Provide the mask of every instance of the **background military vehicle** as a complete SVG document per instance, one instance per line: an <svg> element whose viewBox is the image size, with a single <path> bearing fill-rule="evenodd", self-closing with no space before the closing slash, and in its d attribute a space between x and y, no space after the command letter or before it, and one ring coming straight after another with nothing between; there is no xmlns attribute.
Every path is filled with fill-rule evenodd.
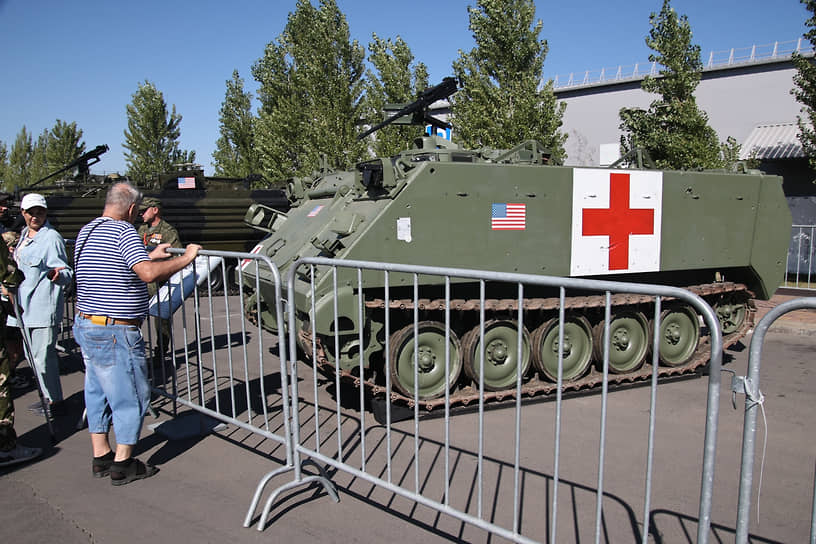
<svg viewBox="0 0 816 544"><path fill-rule="evenodd" d="M548 151L532 140L509 150L468 150L436 136L417 137L413 148L398 155L359 163L354 171L336 171L288 181L291 209L285 213L255 203L246 213L246 223L268 234L255 249L276 263L283 277L296 259L312 256L663 284L683 287L703 297L719 314L726 347L741 338L753 324L753 298L769 299L783 278L791 221L780 178L755 172L742 173L565 167L551 164ZM468 280L451 280L451 380L445 381L445 331L441 279L421 278L419 336L413 334L413 282L403 274L390 277L390 309L386 310L382 274L363 274L364 316L358 319L356 271L337 269L337 321L334 317L333 276L317 267L314 296L316 316L310 319L311 291L305 278L295 277L299 346L330 372L337 360L344 375L351 376L358 369L361 352L367 370L361 381L376 393L383 392L384 373L389 371L398 397L411 404L415 391L427 409L439 404L446 389L451 389L451 401L466 403L478 397L473 383L479 375L479 284ZM522 361L517 360L516 292L512 292L492 293L486 305L484 383L490 397L501 397L515 387L517 372L523 372L525 394L552 391L557 374L559 293L546 289L526 289ZM568 296L562 353L565 387L577 389L600 383L598 363L602 358L604 296ZM614 295L610 331L610 381L629 381L651 375L648 356L654 301L648 296ZM686 304L664 303L659 334L662 375L690 372L708 361L699 316ZM406 116L431 125L426 112L429 102L455 92L456 82L449 78L380 126ZM250 313L258 300L275 300L270 274L260 271L260 290L255 292L254 266L244 270ZM390 367L384 369L384 312L390 311ZM262 326L276 333L280 328L270 307L261 304ZM414 386L414 350L419 351L418 383ZM312 354L311 334L317 335L317 353ZM334 331L339 330L339 350L335 348Z"/></svg>
<svg viewBox="0 0 816 544"><path fill-rule="evenodd" d="M178 230L182 243L198 243L210 250L249 251L263 235L257 231L248 227L242 220L247 207L254 203L286 210L289 203L282 189L253 189L250 179L243 179L205 176L201 166L193 164L178 165L177 171L161 174L153 184L139 187L145 195L158 197L162 202L162 216ZM114 183L128 179L115 174L103 176L90 173L89 166L100 161L100 156L109 150L107 145L100 145L59 170L23 189L20 193L39 192L45 195L49 206L49 220L67 240L73 240L81 227L102 212L107 189ZM71 172L48 185L43 183L66 172ZM214 278L215 285L220 284L220 278Z"/></svg>
<svg viewBox="0 0 816 544"><path fill-rule="evenodd" d="M147 186L138 186L146 196L158 197L162 202L162 216L176 227L183 243L200 243L207 249L218 250L244 251L253 247L262 236L242 222L244 212L251 203L256 202L276 208L289 207L285 192L279 189L253 189L249 180L223 177L206 177L200 164L177 165L177 170L159 175L158 180ZM66 239L73 239L82 226L102 212L106 193L111 184L128 179L115 174L104 176L90 174L88 166L100 161L99 157L108 150L108 146L100 145L63 168L23 189L20 193L39 192L46 196L49 206L49 219ZM51 185L41 185L46 180L73 169L73 175L58 180Z"/></svg>

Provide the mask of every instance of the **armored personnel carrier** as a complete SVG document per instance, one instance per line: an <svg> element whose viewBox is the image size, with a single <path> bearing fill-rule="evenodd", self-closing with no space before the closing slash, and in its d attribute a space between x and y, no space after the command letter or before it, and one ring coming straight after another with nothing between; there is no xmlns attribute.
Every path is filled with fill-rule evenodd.
<svg viewBox="0 0 816 544"><path fill-rule="evenodd" d="M662 284L683 287L701 296L718 312L726 346L738 341L753 325L753 298L769 299L783 278L791 221L780 178L753 171L742 174L721 172L569 167L551 164L549 151L533 140L507 150L468 150L436 136L417 137L413 148L398 155L361 162L353 171L336 171L289 181L290 211L283 213L255 203L246 213L246 223L268 234L254 249L274 261L283 275L298 258L311 256ZM382 276L364 275L364 315L358 318L356 271L337 269L337 301L333 295L333 275L317 271L314 287L315 319L309 319L312 293L310 284L297 278L296 311L300 347L330 373L338 360L342 373L380 393L385 371L391 374L396 398L411 404L417 388L419 401L429 409L443 402L442 395L450 389L452 403L475 400L479 365L479 284L464 280L452 280L451 315L452 370L445 381L444 301L438 284L422 283L419 332L415 337L413 284L392 279L389 288L390 307L386 309ZM554 390L558 359L559 299L555 291L525 289L523 360L517 360L516 292L486 301L484 382L489 398L506 396L515 386L518 373L524 374L524 394L544 393ZM562 374L566 388L579 389L600 383L605 296L576 296L566 298ZM655 301L646 296L614 295L610 331L610 381L631 381L652 374L647 363ZM706 363L705 331L696 312L688 305L668 301L663 307L659 338L662 375L686 373ZM448 79L390 118L412 116L426 123L428 102L455 91L456 82ZM251 313L257 300L275 300L271 276L261 271L258 293L252 266L244 275ZM281 329L269 307L262 304L260 315L251 315L274 333ZM384 312L390 311L390 357L385 358ZM367 369L365 376L354 376L361 354ZM414 351L420 351L417 384L413 372ZM340 333L339 351L335 346L335 329ZM312 353L312 335L316 335L317 353ZM335 303L341 316L334 320Z"/></svg>
<svg viewBox="0 0 816 544"><path fill-rule="evenodd" d="M288 201L282 189L253 189L248 179L206 177L200 165L179 165L177 171L161 174L153 185L138 187L148 196L158 197L162 202L162 216L176 228L183 243L198 243L211 250L247 251L255 245L263 235L247 227L242 219L247 207L256 202L277 209L288 209ZM100 161L100 156L109 150L107 145L100 145L59 170L37 181L21 192L39 192L46 196L49 207L49 219L66 239L74 239L80 228L102 212L107 190L113 183L127 179L114 174L106 176L90 174L89 166ZM42 183L52 178L58 179L48 186ZM65 172L71 172L66 176L56 178Z"/></svg>

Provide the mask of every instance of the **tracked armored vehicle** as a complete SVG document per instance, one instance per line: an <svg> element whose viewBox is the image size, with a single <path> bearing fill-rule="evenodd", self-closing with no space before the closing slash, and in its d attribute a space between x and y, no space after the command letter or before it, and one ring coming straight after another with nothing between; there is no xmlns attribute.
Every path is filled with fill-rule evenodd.
<svg viewBox="0 0 816 544"><path fill-rule="evenodd" d="M288 201L284 192L278 188L252 189L249 180L243 179L204 176L203 169L197 165L180 165L177 171L161 174L152 185L138 187L145 195L159 198L162 202L162 216L177 229L183 243L198 243L211 250L248 251L263 236L255 230L248 228L242 220L244 212L250 204L257 202L276 209L288 209ZM49 220L67 240L74 239L80 228L102 212L107 191L114 182L126 180L116 175L105 176L90 174L89 166L99 162L101 155L108 151L108 145L100 145L63 167L23 189L22 193L39 192L46 197L49 208ZM42 184L52 178L58 179L49 185ZM58 177L65 172L70 172L67 176Z"/></svg>
<svg viewBox="0 0 816 544"><path fill-rule="evenodd" d="M268 234L254 249L274 261L283 275L299 257L322 257L651 283L683 287L703 297L718 313L726 346L738 341L753 326L754 298L769 299L783 278L791 221L780 178L755 172L735 173L568 167L550 164L549 152L533 140L509 150L467 150L436 136L424 136L399 155L359 163L354 171L338 171L289 181L291 208L287 214L254 204L246 213L246 223ZM333 276L318 268L314 285L315 317L310 319L312 290L307 277L297 276L295 306L300 347L330 373L338 361L341 372L379 394L386 371L391 374L395 399L411 404L415 394L427 409L445 402L441 397L449 389L452 403L466 403L478 397L480 294L477 282L456 279L451 287L451 372L445 381L444 301L439 284L420 284L419 334L415 337L413 284L404 278L391 280L387 309L382 276L363 275L363 293L358 293L356 271L337 268L337 301L333 295ZM558 362L558 292L525 289L522 361L517 360L516 292L486 301L484 383L488 398L502 398L515 388L517 372L524 373L524 394L546 393L554 389ZM600 383L605 296L571 296L566 299L563 352L563 377L566 388L579 389ZM648 363L654 300L647 296L613 295L609 361L612 382L632 381L652 374ZM705 331L692 307L669 301L664 304L659 335L662 375L689 373L707 362ZM272 278L261 270L257 293L253 267L245 268L250 313L260 301L274 301ZM452 87L448 80L394 116L412 115L428 121L422 109ZM261 306L260 315L251 314L272 332L280 331L271 304ZM390 319L389 357L385 357L385 311ZM417 385L413 373L414 351L420 351ZM356 303L361 294L366 308L360 321ZM356 376L361 355L367 372ZM317 353L312 353L312 335L316 335ZM335 346L335 330L339 331L339 351Z"/></svg>

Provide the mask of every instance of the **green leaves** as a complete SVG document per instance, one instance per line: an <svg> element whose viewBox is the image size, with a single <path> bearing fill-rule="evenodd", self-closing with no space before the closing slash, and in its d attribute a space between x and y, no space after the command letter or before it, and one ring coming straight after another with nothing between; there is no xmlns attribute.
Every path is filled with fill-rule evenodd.
<svg viewBox="0 0 816 544"><path fill-rule="evenodd" d="M137 182L145 183L151 180L158 182L160 174L170 171L173 164L191 162L195 161L195 152L179 149L180 125L182 116L176 113L175 104L169 113L162 93L150 81L144 81L132 96L132 102L126 106L128 122L128 128L124 131L125 139L123 146L127 151L125 157L129 176Z"/></svg>
<svg viewBox="0 0 816 544"><path fill-rule="evenodd" d="M34 144L32 136L24 125L16 138L9 154L5 146L0 141L0 177L4 182L5 189L10 191L16 188L27 187L50 174L59 170L85 152L85 145L82 141L83 130L77 128L76 122L69 123L58 119L50 130L44 130ZM75 177L87 174L87 172L65 172L62 177Z"/></svg>
<svg viewBox="0 0 816 544"><path fill-rule="evenodd" d="M647 76L640 85L644 91L661 95L660 99L653 101L648 110L637 108L624 108L620 110L620 129L625 133L621 138L621 150L625 154L640 147L646 149L658 168L669 169L718 168L728 165L738 151L734 141L720 145L715 131L708 124L708 116L697 107L694 92L701 79L702 66L699 46L692 44L692 31L686 16L679 16L670 5L670 0L664 0L662 11L650 15L651 30L645 42L654 52L648 59L662 66L657 77Z"/></svg>
<svg viewBox="0 0 816 544"><path fill-rule="evenodd" d="M219 114L220 134L213 156L216 175L221 176L245 178L251 174L260 172L260 159L255 144L255 119L251 110L251 93L244 91L244 82L236 69L231 79L226 82L226 94Z"/></svg>
<svg viewBox="0 0 816 544"><path fill-rule="evenodd" d="M554 161L565 158L563 146L567 136L559 132L566 104L557 102L550 83L540 86L543 65L548 49L547 41L538 39L543 24L540 20L533 23L535 6L532 0L480 0L475 7L469 8L470 25L476 44L475 48L466 53L460 50L459 57L453 64L453 70L462 88L452 99L452 113L455 137L468 147L482 147L509 148L527 139L535 139L551 149Z"/></svg>
<svg viewBox="0 0 816 544"><path fill-rule="evenodd" d="M799 128L799 140L807 157L811 169L816 169L816 133L814 129L816 125L816 62L813 57L807 57L797 54L793 54L793 61L797 71L793 78L795 87L791 92L802 106L800 112L805 116L798 116L797 121ZM804 36L811 44L811 46L816 46L816 0L800 0L811 14L805 23L808 29Z"/></svg>
<svg viewBox="0 0 816 544"><path fill-rule="evenodd" d="M361 116L361 97L363 92L364 50L356 41L350 41L350 32L345 17L339 10L334 0L321 0L317 8L307 0L298 0L295 11L290 13L286 27L277 40L268 44L262 57L253 67L253 75L260 85L258 93L261 104L256 127L255 140L265 174L271 179L277 180L299 175L308 175L318 168L321 155L325 154L329 164L335 167L348 167L361 159L366 151L363 143L356 141L356 125Z"/></svg>
<svg viewBox="0 0 816 544"><path fill-rule="evenodd" d="M423 63L414 63L414 57L409 47L399 36L394 40L381 38L374 34L368 47L370 52L369 59L375 70L367 72L366 91L363 104L367 124L372 125L384 121L384 106L413 102L420 92L429 86L427 68ZM385 157L392 156L405 149L418 134L417 127L392 124L381 129L367 139L375 156Z"/></svg>

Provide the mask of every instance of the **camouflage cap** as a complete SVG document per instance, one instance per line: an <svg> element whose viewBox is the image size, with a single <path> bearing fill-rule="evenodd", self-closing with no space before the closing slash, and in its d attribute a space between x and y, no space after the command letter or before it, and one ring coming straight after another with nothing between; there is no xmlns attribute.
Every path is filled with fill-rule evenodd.
<svg viewBox="0 0 816 544"><path fill-rule="evenodd" d="M150 207L156 207L161 208L161 202L158 198L152 197L144 197L139 207L140 211L144 210Z"/></svg>

